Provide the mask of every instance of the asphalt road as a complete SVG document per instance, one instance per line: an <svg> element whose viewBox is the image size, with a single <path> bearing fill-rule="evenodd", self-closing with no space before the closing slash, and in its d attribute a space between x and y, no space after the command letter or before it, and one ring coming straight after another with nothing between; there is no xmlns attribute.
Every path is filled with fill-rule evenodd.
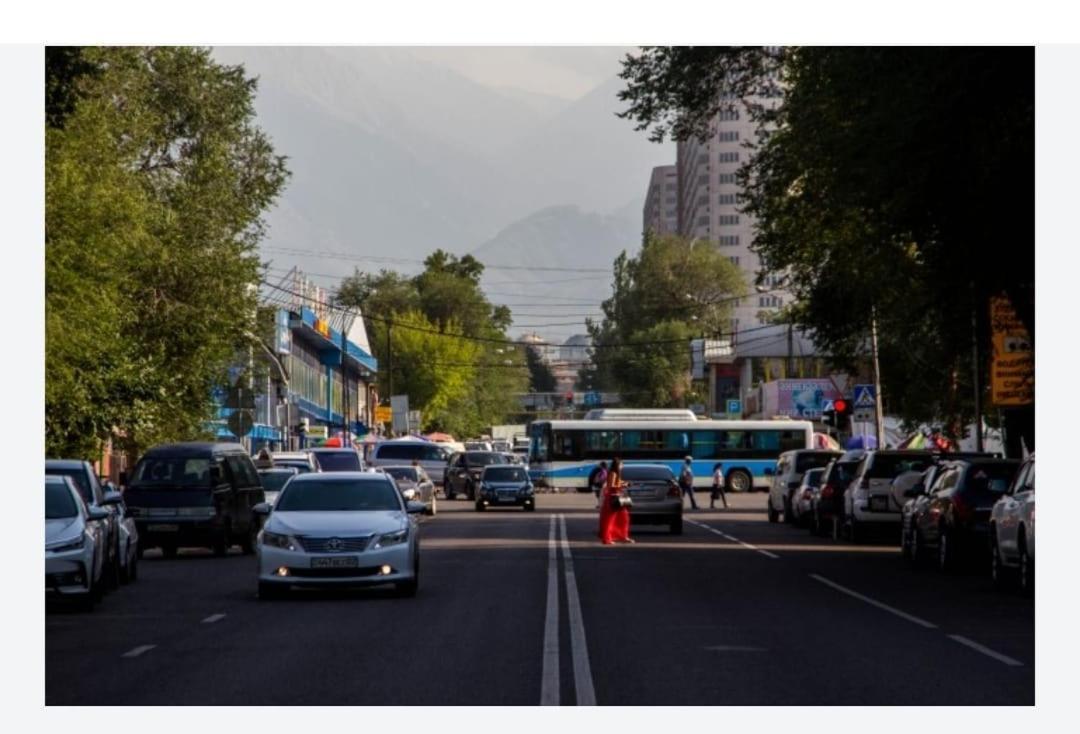
<svg viewBox="0 0 1080 734"><path fill-rule="evenodd" d="M595 538L597 520L591 495L542 495L535 513L510 510L476 513L467 501L440 502L439 516L423 520L421 587L415 599L400 599L380 590L298 593L283 601L261 602L255 596L254 559L234 553L223 560L192 549L170 561L148 552L136 583L112 593L89 615L50 604L46 617L46 704L155 704L560 705L995 704L1034 704L1034 603L990 588L988 580L975 573L948 576L909 568L889 542L858 546L811 537L805 530L766 523L764 494L734 496L731 510L689 512L683 537L669 536L664 528L633 528L636 545L600 546Z"/></svg>

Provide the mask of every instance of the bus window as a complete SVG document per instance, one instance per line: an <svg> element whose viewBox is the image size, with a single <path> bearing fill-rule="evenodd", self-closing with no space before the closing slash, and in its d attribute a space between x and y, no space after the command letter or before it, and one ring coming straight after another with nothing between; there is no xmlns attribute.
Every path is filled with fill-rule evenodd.
<svg viewBox="0 0 1080 734"><path fill-rule="evenodd" d="M749 443L750 437L750 433L746 431L717 431L717 446L720 451L736 451L750 448Z"/></svg>
<svg viewBox="0 0 1080 734"><path fill-rule="evenodd" d="M806 432L800 431L781 431L779 438L779 450L782 452L810 448L807 444Z"/></svg>
<svg viewBox="0 0 1080 734"><path fill-rule="evenodd" d="M585 432L585 444L586 454L591 455L600 455L604 457L612 455L618 451L618 442L619 436L617 431L602 431L594 430Z"/></svg>
<svg viewBox="0 0 1080 734"><path fill-rule="evenodd" d="M555 431L552 437L551 454L553 459L576 460L581 458L583 439L581 431Z"/></svg>
<svg viewBox="0 0 1080 734"><path fill-rule="evenodd" d="M692 440L690 453L694 458L701 459L711 459L715 457L717 449L717 436L719 432L715 431L694 431L692 434Z"/></svg>
<svg viewBox="0 0 1080 734"><path fill-rule="evenodd" d="M666 431L665 443L664 448L669 451L673 450L685 454L687 453L690 447L689 433L682 431Z"/></svg>
<svg viewBox="0 0 1080 734"><path fill-rule="evenodd" d="M780 447L780 431L774 430L749 431L749 436L751 440L751 448L754 450L760 450L779 451Z"/></svg>
<svg viewBox="0 0 1080 734"><path fill-rule="evenodd" d="M621 450L628 453L637 452L641 447L641 431L631 430L633 431L621 431L620 441Z"/></svg>
<svg viewBox="0 0 1080 734"><path fill-rule="evenodd" d="M536 424L532 426L532 461L541 462L546 462L550 461L550 427L546 424Z"/></svg>

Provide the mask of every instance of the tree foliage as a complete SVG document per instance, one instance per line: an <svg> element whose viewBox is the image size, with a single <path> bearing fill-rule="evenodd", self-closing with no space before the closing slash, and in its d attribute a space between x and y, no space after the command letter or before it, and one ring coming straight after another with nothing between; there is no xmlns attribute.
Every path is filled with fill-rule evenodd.
<svg viewBox="0 0 1080 734"><path fill-rule="evenodd" d="M50 455L92 456L102 440L115 432L136 449L153 443L200 436L212 414L211 390L224 381L228 367L247 347L255 322L259 263L254 248L263 231L262 214L274 200L288 177L284 162L254 121L255 80L246 77L242 68L214 64L207 50L177 47L68 49L46 55L46 447Z"/></svg>
<svg viewBox="0 0 1080 734"><path fill-rule="evenodd" d="M734 300L744 295L746 287L739 270L710 243L671 236L658 236L650 232L646 237L640 253L631 259L624 251L613 263L613 295L602 303L603 318L599 323L587 322L594 345L592 366L579 374L579 383L593 389L608 389L620 392L624 403L638 407L671 407L687 405L690 386L690 339L707 335L714 336L727 329Z"/></svg>
<svg viewBox="0 0 1080 734"><path fill-rule="evenodd" d="M547 363L543 360L534 348L525 348L524 352L529 373L529 389L533 392L554 392L556 388L556 379Z"/></svg>
<svg viewBox="0 0 1080 734"><path fill-rule="evenodd" d="M470 255L458 257L438 249L425 260L425 269L414 277L384 270L375 274L356 271L339 285L335 298L338 304L361 309L374 353L380 363L379 392L386 397L392 381L394 394L409 394L410 405L422 412L424 429L445 431L458 435L476 435L489 425L505 422L505 418L518 410L516 394L527 390L528 374L524 367L524 355L513 345L501 344L512 318L507 307L490 304L479 286L484 265ZM388 352L388 332L392 354Z"/></svg>
<svg viewBox="0 0 1080 734"><path fill-rule="evenodd" d="M799 304L792 314L838 362L851 364L865 355L871 310L877 313L888 410L915 421L949 417L956 427L971 415L972 378L970 374L973 314L981 320L977 333L985 356L988 347L987 300L994 293L1007 292L1034 339L1033 181L1034 123L1033 51L1029 48L814 48L771 50L756 48L650 48L623 64L625 115L657 137L703 135L717 111L738 103L757 121L765 134L740 172L746 211L756 217L755 247L767 271L788 271ZM780 105L772 96L779 87L785 91Z"/></svg>

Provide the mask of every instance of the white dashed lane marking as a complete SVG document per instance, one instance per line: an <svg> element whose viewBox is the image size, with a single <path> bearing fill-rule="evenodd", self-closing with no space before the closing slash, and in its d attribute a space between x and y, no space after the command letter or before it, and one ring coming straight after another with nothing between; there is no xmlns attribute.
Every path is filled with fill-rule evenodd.
<svg viewBox="0 0 1080 734"><path fill-rule="evenodd" d="M135 647L122 655L123 658L133 658L138 657L156 647L153 643L148 645L143 645Z"/></svg>
<svg viewBox="0 0 1080 734"><path fill-rule="evenodd" d="M779 556L769 551L757 547L699 521L689 519L686 521L707 531L724 538L748 549L753 550L772 559L778 559Z"/></svg>
<svg viewBox="0 0 1080 734"><path fill-rule="evenodd" d="M209 616L202 620L202 623L207 624L216 622L226 617L226 614L222 613L216 613Z"/></svg>

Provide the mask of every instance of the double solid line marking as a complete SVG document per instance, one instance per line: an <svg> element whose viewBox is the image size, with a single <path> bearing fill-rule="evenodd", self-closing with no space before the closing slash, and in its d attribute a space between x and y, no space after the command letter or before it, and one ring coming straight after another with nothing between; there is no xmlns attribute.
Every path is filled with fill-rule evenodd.
<svg viewBox="0 0 1080 734"><path fill-rule="evenodd" d="M572 557L568 540L564 515L552 515L550 519L548 546L547 598L545 618L541 694L541 705L560 706L560 612L558 551L561 546L563 560L572 669L577 705L594 706L596 702L585 633Z"/></svg>

